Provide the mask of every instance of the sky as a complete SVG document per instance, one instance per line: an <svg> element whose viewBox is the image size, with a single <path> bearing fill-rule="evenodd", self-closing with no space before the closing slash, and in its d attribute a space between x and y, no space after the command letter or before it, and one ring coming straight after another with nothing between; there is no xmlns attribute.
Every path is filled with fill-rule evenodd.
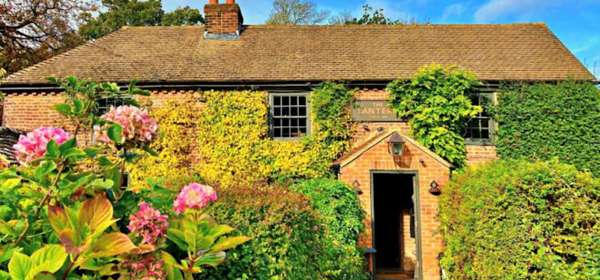
<svg viewBox="0 0 600 280"><path fill-rule="evenodd" d="M311 0L318 8L330 11L332 15L343 14L360 15L364 4L368 4L375 8L383 8L386 16L394 19L413 20L435 24L474 23L509 23L544 22L578 58L585 65L600 79L600 0ZM237 0L243 11L245 24L262 24L270 16L273 0ZM201 9L207 1L203 0L163 0L163 7L169 11L181 6L191 6Z"/></svg>

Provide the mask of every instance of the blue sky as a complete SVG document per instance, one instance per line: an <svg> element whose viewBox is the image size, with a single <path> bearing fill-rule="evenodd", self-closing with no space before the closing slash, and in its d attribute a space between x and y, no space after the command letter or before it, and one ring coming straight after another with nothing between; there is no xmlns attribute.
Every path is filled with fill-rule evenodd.
<svg viewBox="0 0 600 280"><path fill-rule="evenodd" d="M600 0L312 0L319 8L329 10L332 14L349 13L355 16L361 15L361 5L368 4L377 8L383 8L388 17L402 19L415 19L421 22L428 22L436 24L453 23L504 23L527 22L544 22L585 65L600 78ZM269 15L272 7L272 0L238 0L244 14L246 24L262 24ZM163 0L163 5L166 10L172 10L179 6L191 6L201 9L207 1L201 0Z"/></svg>

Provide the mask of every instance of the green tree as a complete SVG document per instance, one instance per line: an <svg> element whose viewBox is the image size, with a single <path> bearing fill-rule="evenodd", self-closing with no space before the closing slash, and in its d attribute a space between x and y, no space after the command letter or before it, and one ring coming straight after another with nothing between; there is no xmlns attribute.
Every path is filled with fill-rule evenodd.
<svg viewBox="0 0 600 280"><path fill-rule="evenodd" d="M409 119L412 133L416 140L457 167L464 166L466 159L466 151L464 139L461 135L466 122L480 112L482 108L478 106L473 106L468 96L473 90L480 83L473 73L452 66L446 67L434 64L423 68L410 80L396 80L388 85L387 90L390 94L390 102L393 109L400 117Z"/></svg>
<svg viewBox="0 0 600 280"><path fill-rule="evenodd" d="M160 0L150 0L146 1L136 0L101 0L105 10L95 17L88 13L87 16L87 23L81 26L79 30L81 36L87 39L95 39L117 30L123 26L134 26L185 25L191 25L204 22L199 10L189 7L178 8L172 12L165 12L162 7Z"/></svg>
<svg viewBox="0 0 600 280"><path fill-rule="evenodd" d="M273 3L273 9L269 18L266 23L269 24L291 24L295 25L308 24L316 24L321 23L327 19L329 15L329 11L323 10L319 10L313 2L305 0L275 0Z"/></svg>

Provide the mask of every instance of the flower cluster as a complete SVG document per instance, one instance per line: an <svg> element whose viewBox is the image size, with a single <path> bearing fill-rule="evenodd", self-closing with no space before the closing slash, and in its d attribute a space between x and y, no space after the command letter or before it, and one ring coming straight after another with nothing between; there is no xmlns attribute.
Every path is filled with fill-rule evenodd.
<svg viewBox="0 0 600 280"><path fill-rule="evenodd" d="M36 159L43 157L46 152L47 145L53 139L58 145L62 144L71 138L71 135L67 132L60 128L50 128L42 127L44 128L39 128L25 135L21 135L17 144L13 146L17 160L22 164L26 164Z"/></svg>
<svg viewBox="0 0 600 280"><path fill-rule="evenodd" d="M167 278L164 268L164 263L162 260L158 260L152 255L147 255L140 259L127 261L123 264L125 268L129 273L129 279L150 280L163 280Z"/></svg>
<svg viewBox="0 0 600 280"><path fill-rule="evenodd" d="M160 238L165 235L168 227L168 219L167 215L163 215L157 210L153 208L146 202L140 203L138 212L131 216L128 228L132 233L142 237L143 243L150 244L155 244L158 240Z"/></svg>
<svg viewBox="0 0 600 280"><path fill-rule="evenodd" d="M144 143L149 143L154 139L157 133L158 127L157 121L150 116L147 110L136 107L135 106L125 105L126 106L111 107L109 111L100 118L104 120L122 126L122 136L125 141L132 141ZM99 126L95 126L94 129L98 136L98 140L105 143L111 143L106 133L106 130Z"/></svg>
<svg viewBox="0 0 600 280"><path fill-rule="evenodd" d="M180 192L176 198L174 202L174 211L179 214L183 213L187 209L200 209L206 207L208 204L217 200L217 195L215 191L212 187L196 183L191 183L183 188Z"/></svg>

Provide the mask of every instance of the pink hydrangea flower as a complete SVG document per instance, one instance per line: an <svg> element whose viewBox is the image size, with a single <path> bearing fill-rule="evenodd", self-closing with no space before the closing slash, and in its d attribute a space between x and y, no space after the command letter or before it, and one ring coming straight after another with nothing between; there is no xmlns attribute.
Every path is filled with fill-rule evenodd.
<svg viewBox="0 0 600 280"><path fill-rule="evenodd" d="M159 238L165 235L168 227L168 216L162 214L157 210L153 208L146 202L140 203L138 212L131 216L128 228L131 232L143 238L143 243L151 244L155 244Z"/></svg>
<svg viewBox="0 0 600 280"><path fill-rule="evenodd" d="M59 145L71 139L71 135L67 132L60 128L42 127L44 128L39 128L25 135L21 135L17 144L13 146L17 160L22 164L26 164L45 155L47 145L52 139Z"/></svg>
<svg viewBox="0 0 600 280"><path fill-rule="evenodd" d="M103 120L118 124L122 127L122 136L125 141L136 141L144 143L151 142L155 137L157 133L158 127L157 121L150 116L147 110L133 106L125 105L126 106L111 107L109 111L100 118ZM106 130L99 126L93 127L98 136L98 140L105 143L111 142L106 133Z"/></svg>
<svg viewBox="0 0 600 280"><path fill-rule="evenodd" d="M196 183L191 183L183 188L180 192L176 198L174 202L174 211L179 214L183 213L187 209L200 209L206 207L208 204L217 200L217 194L212 187Z"/></svg>
<svg viewBox="0 0 600 280"><path fill-rule="evenodd" d="M124 262L124 266L128 272L129 279L150 280L165 280L167 276L164 270L164 263L162 260L158 260L152 255L148 255L136 260L132 260Z"/></svg>

